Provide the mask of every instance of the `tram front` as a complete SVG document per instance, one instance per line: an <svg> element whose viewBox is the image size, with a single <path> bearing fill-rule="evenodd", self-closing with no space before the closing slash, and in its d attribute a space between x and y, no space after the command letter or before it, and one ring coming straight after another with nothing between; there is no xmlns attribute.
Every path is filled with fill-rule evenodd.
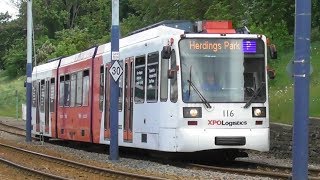
<svg viewBox="0 0 320 180"><path fill-rule="evenodd" d="M261 151L269 151L269 121L266 73L267 73L266 42L266 37L261 35L243 34L218 35L208 34L186 34L179 42L179 50L181 70L181 90L183 106L182 109L184 122L178 132L184 140L181 141L180 148L187 148L184 150L191 151L193 147L190 143L198 142L197 150L222 149L251 149Z"/></svg>

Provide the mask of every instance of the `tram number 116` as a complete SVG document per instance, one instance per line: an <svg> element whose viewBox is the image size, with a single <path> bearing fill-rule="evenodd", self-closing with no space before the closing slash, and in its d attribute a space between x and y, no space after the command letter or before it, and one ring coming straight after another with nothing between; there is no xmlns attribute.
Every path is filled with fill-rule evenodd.
<svg viewBox="0 0 320 180"><path fill-rule="evenodd" d="M234 117L234 110L223 110L223 116L226 117Z"/></svg>

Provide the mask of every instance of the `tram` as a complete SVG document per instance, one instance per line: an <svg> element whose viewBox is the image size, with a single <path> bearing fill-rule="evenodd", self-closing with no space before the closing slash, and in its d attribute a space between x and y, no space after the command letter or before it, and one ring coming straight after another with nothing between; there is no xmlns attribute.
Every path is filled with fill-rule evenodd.
<svg viewBox="0 0 320 180"><path fill-rule="evenodd" d="M269 45L265 36L258 34L250 34L246 28L234 29L231 21L164 21L136 31L120 40L120 58L119 63L124 72L119 79L119 93L118 110L119 120L118 129L119 137L118 141L120 146L167 152L197 152L220 149L247 149L259 151L268 151L270 142L269 121L268 84L268 74L267 65ZM76 141L105 144L110 144L110 83L113 79L109 73L111 65L111 44L107 43L70 56L57 58L33 68L32 77L32 133L38 136ZM214 81L215 85L210 89L210 84L204 85L209 80Z"/></svg>

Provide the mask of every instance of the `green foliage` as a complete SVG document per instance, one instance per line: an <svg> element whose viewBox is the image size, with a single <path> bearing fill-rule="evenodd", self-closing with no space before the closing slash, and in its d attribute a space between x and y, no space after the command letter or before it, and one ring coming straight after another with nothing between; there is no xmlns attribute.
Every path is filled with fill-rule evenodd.
<svg viewBox="0 0 320 180"><path fill-rule="evenodd" d="M273 80L269 81L270 89L269 88L270 102L270 110L271 120L276 122L280 122L290 124L292 123L293 115L294 101L293 103L294 91L294 83L290 73L286 71L291 63L290 63L294 54L293 49L294 48L290 48L290 51L286 52L280 53L280 57L275 61L271 62L277 73L276 78ZM311 63L313 68L313 72L310 78L310 86L309 111L311 116L320 117L320 93L320 70L319 72L320 64L320 50L320 41L311 44Z"/></svg>
<svg viewBox="0 0 320 180"><path fill-rule="evenodd" d="M232 20L234 25L239 27L240 26L245 25L241 23L245 20L245 17L243 13L243 8L244 10L243 3L242 5L241 1L229 1L231 0L223 1L215 0L211 2L211 5L207 10L205 14L205 18L207 19L214 20Z"/></svg>
<svg viewBox="0 0 320 180"><path fill-rule="evenodd" d="M75 28L73 29L68 29L60 31L56 33L57 38L55 47L55 51L50 55L52 59L53 58L61 56L65 56L74 54L86 49L88 49L92 44L90 40L90 34L89 34L87 29L81 29Z"/></svg>
<svg viewBox="0 0 320 180"><path fill-rule="evenodd" d="M92 35L91 39L95 39L96 40L101 38L106 35L109 31L111 23L111 1L99 0L85 0L87 1L82 1L79 6L79 9L78 18L75 19L75 26L80 29L86 29L88 33Z"/></svg>
<svg viewBox="0 0 320 180"><path fill-rule="evenodd" d="M12 48L21 48L18 50L23 51L25 47L20 44L23 43L24 45L23 38L24 40L23 23L20 19L9 21L10 17L7 13L5 14L0 13L0 40L1 38L0 45L0 70L2 69L6 69L6 67L5 67L7 54Z"/></svg>
<svg viewBox="0 0 320 180"><path fill-rule="evenodd" d="M318 41L320 41L320 28L313 28L311 32L311 39L313 42Z"/></svg>
<svg viewBox="0 0 320 180"><path fill-rule="evenodd" d="M45 42L41 43L39 44L41 44L39 48L37 48L36 55L36 62L34 62L34 66L36 64L41 64L42 62L46 62L52 55L52 53L56 51L56 48L50 40L51 39L44 38L43 41ZM37 44L36 46L38 47Z"/></svg>
<svg viewBox="0 0 320 180"><path fill-rule="evenodd" d="M44 1L40 0L36 0L34 1L33 2L33 14L34 22L36 22L36 28L40 24L45 27L46 31L47 30L46 34L47 34L49 38L55 38L55 32L58 31L62 30L65 28L70 27L68 26L69 24L68 19L69 15L65 5L62 0L52 1L46 0Z"/></svg>
<svg viewBox="0 0 320 180"><path fill-rule="evenodd" d="M13 78L21 75L27 71L25 71L26 61L26 55L24 49L25 48L24 44L25 44L23 39L20 39L17 44L12 46L12 47L7 53L4 58L6 59L5 64L4 64L6 68L6 72L8 76Z"/></svg>
<svg viewBox="0 0 320 180"><path fill-rule="evenodd" d="M267 25L257 26L254 24L250 25L249 28L252 33L261 34L263 34L270 38L272 43L274 44L282 50L287 49L285 48L292 47L293 45L293 35L290 35L286 26L285 22L283 20L279 20L281 21L275 23L273 26Z"/></svg>
<svg viewBox="0 0 320 180"><path fill-rule="evenodd" d="M131 32L140 28L144 26L143 22L139 19L141 18L133 15L129 15L129 16L126 20L125 18L121 24L120 31L121 29L121 34L126 35Z"/></svg>
<svg viewBox="0 0 320 180"><path fill-rule="evenodd" d="M313 1L312 2L312 26L313 28L317 28L319 33L320 29L320 10L319 12L320 6L320 1L315 0ZM319 36L318 37L319 39Z"/></svg>
<svg viewBox="0 0 320 180"><path fill-rule="evenodd" d="M293 120L293 86L291 85L287 85L289 86L279 87L269 86L269 95L270 115L270 120L273 122L283 123L288 124L292 124ZM275 78L279 79L278 77Z"/></svg>
<svg viewBox="0 0 320 180"><path fill-rule="evenodd" d="M8 13L8 12L4 13L0 13L0 23L5 23L9 21L11 17Z"/></svg>
<svg viewBox="0 0 320 180"><path fill-rule="evenodd" d="M16 117L16 113L18 109L19 118L20 116L21 118L21 104L26 102L25 101L25 93L26 95L25 89L23 85L23 83L25 80L25 76L22 76L13 80L9 80L12 79L7 77L4 73L0 71L0 90L1 94L0 99L0 116Z"/></svg>

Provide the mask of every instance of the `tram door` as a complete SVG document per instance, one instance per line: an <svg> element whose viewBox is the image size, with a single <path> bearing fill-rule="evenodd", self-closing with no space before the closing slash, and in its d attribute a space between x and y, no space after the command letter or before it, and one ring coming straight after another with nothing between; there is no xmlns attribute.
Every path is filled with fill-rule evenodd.
<svg viewBox="0 0 320 180"><path fill-rule="evenodd" d="M50 95L49 90L49 86L50 82L47 80L45 83L46 87L45 85L45 133L49 133L49 98L50 100L49 93Z"/></svg>
<svg viewBox="0 0 320 180"><path fill-rule="evenodd" d="M106 66L105 73L105 102L104 125L104 138L106 139L110 139L110 77L111 79L110 75L109 70L111 66L111 65L109 62Z"/></svg>
<svg viewBox="0 0 320 180"><path fill-rule="evenodd" d="M47 84L45 80L44 79L40 81L40 117L39 115L40 119L39 119L40 121L40 131L42 134L45 130L46 111L46 84Z"/></svg>
<svg viewBox="0 0 320 180"><path fill-rule="evenodd" d="M40 86L41 88L40 81L39 81L37 82L36 83L36 92L37 90L36 95L36 132L40 132L40 97L41 91Z"/></svg>
<svg viewBox="0 0 320 180"><path fill-rule="evenodd" d="M125 62L125 66L124 91L124 126L123 133L124 141L128 142L132 142L132 128L133 108L133 86L132 88L133 82L133 57L129 57L131 58L126 58Z"/></svg>

